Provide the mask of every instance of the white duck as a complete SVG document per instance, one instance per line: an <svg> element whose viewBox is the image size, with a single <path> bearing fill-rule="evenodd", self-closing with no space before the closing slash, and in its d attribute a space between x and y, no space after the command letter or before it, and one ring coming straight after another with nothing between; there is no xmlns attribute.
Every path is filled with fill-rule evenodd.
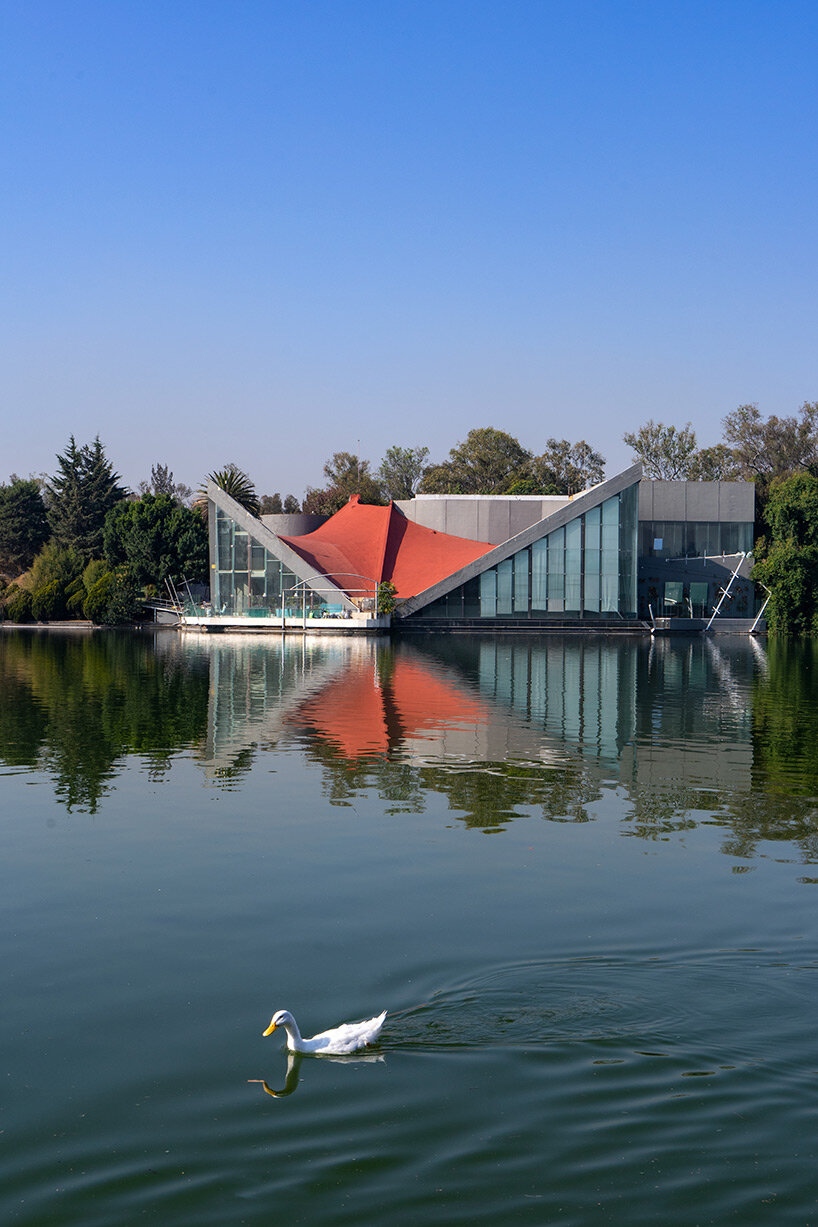
<svg viewBox="0 0 818 1227"><path fill-rule="evenodd" d="M268 1027L263 1033L266 1038L279 1028L283 1028L287 1034L287 1047L292 1052L325 1055L342 1055L352 1053L374 1042L381 1030L388 1011L383 1011L380 1015L360 1022L343 1024L335 1028L319 1033L308 1039L303 1038L293 1015L287 1010L279 1010L274 1015Z"/></svg>

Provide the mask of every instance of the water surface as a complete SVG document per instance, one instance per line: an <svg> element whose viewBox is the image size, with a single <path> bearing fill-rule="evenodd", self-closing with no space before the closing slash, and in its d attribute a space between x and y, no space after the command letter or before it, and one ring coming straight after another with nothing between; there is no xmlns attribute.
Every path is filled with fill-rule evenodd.
<svg viewBox="0 0 818 1227"><path fill-rule="evenodd" d="M818 660L814 647L722 638L645 642L604 639L355 641L95 634L85 637L9 630L0 635L0 834L4 885L0 893L2 1221L22 1225L305 1223L809 1224L818 1220L816 1180ZM381 1043L362 1060L288 1059L278 1038L260 1035L275 1008L290 1007L306 1032L389 1008Z"/></svg>

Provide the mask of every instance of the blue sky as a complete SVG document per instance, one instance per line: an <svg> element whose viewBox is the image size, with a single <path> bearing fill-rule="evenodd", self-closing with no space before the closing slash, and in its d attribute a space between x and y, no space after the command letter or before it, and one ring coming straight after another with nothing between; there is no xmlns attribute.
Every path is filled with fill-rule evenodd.
<svg viewBox="0 0 818 1227"><path fill-rule="evenodd" d="M548 437L585 439L607 456L609 474L630 462L621 435L651 418L678 425L691 421L703 446L720 440L722 417L742 403L757 402L763 413L791 414L817 395L818 4L806 3L519 0L224 0L5 0L0 9L0 234L0 476L53 471L70 433L83 443L99 434L115 467L134 488L161 461L190 486L230 460L247 469L261 494L322 484L322 463L336 450L358 451L376 467L387 447L426 445L438 461L475 426L495 425L539 453Z"/></svg>

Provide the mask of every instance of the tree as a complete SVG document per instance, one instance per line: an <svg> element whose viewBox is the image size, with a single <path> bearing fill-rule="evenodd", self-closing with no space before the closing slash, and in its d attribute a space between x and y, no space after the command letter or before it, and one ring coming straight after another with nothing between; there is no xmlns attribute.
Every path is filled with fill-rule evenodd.
<svg viewBox="0 0 818 1227"><path fill-rule="evenodd" d="M371 474L369 461L363 460L349 452L337 452L322 466L328 485L320 489L308 487L303 506L305 513L334 515L355 494L359 495L361 502L368 504L383 505L384 499L380 484Z"/></svg>
<svg viewBox="0 0 818 1227"><path fill-rule="evenodd" d="M37 553L48 539L50 533L46 511L39 484L35 479L12 478L10 485L0 485L0 569L17 576L30 567Z"/></svg>
<svg viewBox="0 0 818 1227"><path fill-rule="evenodd" d="M528 475L528 466L532 458L530 453L520 445L517 439L492 427L471 429L463 443L450 450L449 459L426 470L419 489L425 493L476 494L488 494L507 493L515 480Z"/></svg>
<svg viewBox="0 0 818 1227"><path fill-rule="evenodd" d="M32 596L32 614L37 621L44 621L64 617L66 613L71 611L68 602L73 590L72 586L82 572L83 560L77 549L61 547L53 538L42 549L32 563L26 582Z"/></svg>
<svg viewBox="0 0 818 1227"><path fill-rule="evenodd" d="M110 512L106 520L104 532L104 551L107 564L112 569L124 565L136 584L162 586L168 577L179 580L183 577L195 582L206 582L208 572L208 537L206 524L201 516L176 502L169 494L155 496L148 494L139 500L122 502Z"/></svg>
<svg viewBox="0 0 818 1227"><path fill-rule="evenodd" d="M752 574L771 592L766 616L770 627L776 633L818 635L818 477L808 473L798 473L772 483L763 516L770 531L769 541L761 540L757 547L759 559Z"/></svg>
<svg viewBox="0 0 818 1227"><path fill-rule="evenodd" d="M818 475L818 402L805 402L800 409L800 418L770 416L765 421L755 404L742 405L723 419L725 439L732 445L741 476L759 482L764 493L774 477L782 477L801 471L809 472Z"/></svg>
<svg viewBox="0 0 818 1227"><path fill-rule="evenodd" d="M682 429L655 422L651 419L635 433L623 434L623 441L634 450L633 462L642 462L644 477L655 480L686 480L689 475L691 463L696 451L696 437L689 421Z"/></svg>
<svg viewBox="0 0 818 1227"><path fill-rule="evenodd" d="M289 493L284 499L283 510L285 514L295 514L301 511L301 505L296 497Z"/></svg>
<svg viewBox="0 0 818 1227"><path fill-rule="evenodd" d="M688 472L688 479L696 481L722 481L739 480L742 476L741 466L734 450L721 443L711 447L698 450L691 456Z"/></svg>
<svg viewBox="0 0 818 1227"><path fill-rule="evenodd" d="M78 447L72 434L64 455L58 455L59 471L46 487L49 503L48 516L54 537L61 546L77 549L84 559L100 556L102 549L102 537L105 518L109 510L128 495L126 490L119 485L120 478L106 457L98 435L92 444Z"/></svg>
<svg viewBox="0 0 818 1227"><path fill-rule="evenodd" d="M271 496L269 495L263 495L260 500L259 515L278 515L283 513L283 507L280 493L277 492Z"/></svg>
<svg viewBox="0 0 818 1227"><path fill-rule="evenodd" d="M533 459L530 466L533 483L537 488L526 492L545 494L572 494L604 481L605 459L584 440L572 444L567 440L548 438L545 453ZM514 492L523 493L522 489Z"/></svg>
<svg viewBox="0 0 818 1227"><path fill-rule="evenodd" d="M421 479L429 452L427 447L408 448L393 446L388 449L382 461L377 475L384 492L390 500L407 500L413 498Z"/></svg>
<svg viewBox="0 0 818 1227"><path fill-rule="evenodd" d="M252 481L247 474L231 461L221 470L217 470L208 474L209 479L254 516L258 516L260 504ZM207 500L206 486L202 486L198 491L194 506L201 511L206 510Z"/></svg>
<svg viewBox="0 0 818 1227"><path fill-rule="evenodd" d="M193 495L192 489L184 483L174 481L174 475L167 465L157 464L152 466L150 483L143 481L139 483L140 494L167 495L184 505L188 505Z"/></svg>

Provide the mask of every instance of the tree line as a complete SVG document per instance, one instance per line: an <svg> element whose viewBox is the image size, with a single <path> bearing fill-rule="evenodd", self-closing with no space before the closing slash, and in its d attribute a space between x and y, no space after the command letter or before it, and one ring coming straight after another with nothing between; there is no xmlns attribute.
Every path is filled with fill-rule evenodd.
<svg viewBox="0 0 818 1227"><path fill-rule="evenodd" d="M0 615L17 622L86 618L100 624L117 624L134 620L142 610L146 596L159 593L167 578L206 582L208 570L207 526L203 517L185 503L192 493L187 486L176 484L166 466L154 466L150 483L141 483L139 496L129 494L109 460L98 436L91 444L79 445L72 435L64 452L57 455L57 471L52 477L23 479L13 475L8 484L0 485Z"/></svg>
<svg viewBox="0 0 818 1227"><path fill-rule="evenodd" d="M51 620L72 615L113 623L131 619L146 594L160 593L168 579L207 583L208 570L205 484L195 493L162 464L153 465L150 481L140 482L137 494L125 489L98 439L80 446L72 435L52 477L22 479L13 475L0 489L0 614L15 620ZM661 480L752 480L757 490L756 577L771 590L770 627L789 633L818 633L818 402L804 404L796 417L762 416L756 405L742 405L723 419L723 441L701 449L689 421L682 427L651 421L622 436L646 477ZM207 475L254 515L302 512L332 515L355 494L366 504L411 499L418 493L556 495L577 493L605 479L605 457L586 441L549 438L539 455L502 429L482 427L470 430L442 461L431 462L428 447L391 446L375 470L368 460L350 452L335 452L323 466L324 484L307 487L303 500L279 493L258 495L253 480L233 462Z"/></svg>

